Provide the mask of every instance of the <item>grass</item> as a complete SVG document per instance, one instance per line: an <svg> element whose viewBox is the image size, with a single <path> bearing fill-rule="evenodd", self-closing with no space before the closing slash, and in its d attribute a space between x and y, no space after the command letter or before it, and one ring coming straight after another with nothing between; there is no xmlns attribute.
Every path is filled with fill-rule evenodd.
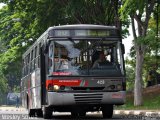
<svg viewBox="0 0 160 120"><path fill-rule="evenodd" d="M135 107L134 105L134 101L133 98L127 98L126 104L121 106L116 107L116 109L125 110L160 110L160 95L158 94L159 95L145 96L143 98L143 104L144 105L140 106Z"/></svg>

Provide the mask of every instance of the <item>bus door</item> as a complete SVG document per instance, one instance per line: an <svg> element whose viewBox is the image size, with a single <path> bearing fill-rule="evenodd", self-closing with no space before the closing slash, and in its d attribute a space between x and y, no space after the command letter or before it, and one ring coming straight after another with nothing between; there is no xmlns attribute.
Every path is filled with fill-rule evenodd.
<svg viewBox="0 0 160 120"><path fill-rule="evenodd" d="M46 81L45 83L46 77L46 70L45 57L44 50L42 46L40 49L40 69L41 73L40 71L41 77L41 101L42 105L45 105L46 103L46 86L45 88L46 84Z"/></svg>

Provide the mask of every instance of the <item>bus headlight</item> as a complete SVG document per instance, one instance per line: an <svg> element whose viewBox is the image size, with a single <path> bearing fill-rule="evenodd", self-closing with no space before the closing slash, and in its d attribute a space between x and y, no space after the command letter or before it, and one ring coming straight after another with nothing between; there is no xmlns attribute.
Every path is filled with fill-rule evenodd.
<svg viewBox="0 0 160 120"><path fill-rule="evenodd" d="M57 91L61 88L57 85L54 85L53 87L54 91Z"/></svg>

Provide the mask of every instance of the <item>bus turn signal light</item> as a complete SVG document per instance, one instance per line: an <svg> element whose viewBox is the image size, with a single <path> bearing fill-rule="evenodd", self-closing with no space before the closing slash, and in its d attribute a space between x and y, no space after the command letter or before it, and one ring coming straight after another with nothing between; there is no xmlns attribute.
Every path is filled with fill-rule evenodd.
<svg viewBox="0 0 160 120"><path fill-rule="evenodd" d="M117 90L122 90L122 85L118 84L117 86Z"/></svg>
<svg viewBox="0 0 160 120"><path fill-rule="evenodd" d="M53 87L50 83L48 86L48 90L50 91L53 90Z"/></svg>

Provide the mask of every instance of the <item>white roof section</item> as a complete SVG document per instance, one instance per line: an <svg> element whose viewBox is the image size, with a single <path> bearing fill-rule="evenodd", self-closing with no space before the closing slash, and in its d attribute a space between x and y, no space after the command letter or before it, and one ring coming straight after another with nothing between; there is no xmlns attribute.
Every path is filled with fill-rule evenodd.
<svg viewBox="0 0 160 120"><path fill-rule="evenodd" d="M74 24L72 25L65 25L57 26L49 27L48 30L55 29L118 29L114 26L110 26L100 25L86 24Z"/></svg>

